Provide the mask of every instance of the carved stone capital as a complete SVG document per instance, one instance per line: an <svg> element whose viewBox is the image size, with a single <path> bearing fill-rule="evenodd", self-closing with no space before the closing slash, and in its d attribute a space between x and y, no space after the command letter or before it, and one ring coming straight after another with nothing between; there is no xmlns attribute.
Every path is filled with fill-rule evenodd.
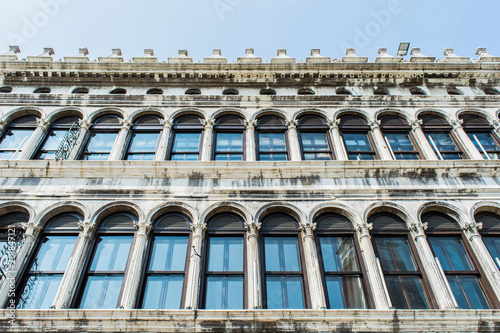
<svg viewBox="0 0 500 333"><path fill-rule="evenodd" d="M291 121L286 121L286 125L288 128L289 129L296 129L298 124L297 121L293 120Z"/></svg>
<svg viewBox="0 0 500 333"><path fill-rule="evenodd" d="M303 234L303 238L314 237L314 231L316 230L317 224L315 223L307 223L307 224L300 227L299 229Z"/></svg>
<svg viewBox="0 0 500 333"><path fill-rule="evenodd" d="M414 233L414 237L415 239L422 236L425 236L425 229L426 231L428 227L428 223L427 222L421 223L423 222L419 222L415 223L413 221L410 225L409 230Z"/></svg>
<svg viewBox="0 0 500 333"><path fill-rule="evenodd" d="M478 223L474 221L472 222L467 222L463 228L463 230L471 235L471 237L475 235L479 235L479 229L480 231L483 227L483 223L481 222Z"/></svg>
<svg viewBox="0 0 500 333"><path fill-rule="evenodd" d="M196 224L191 224L190 229L193 233L193 237L202 237L205 232L207 229L207 225L202 223L194 223Z"/></svg>
<svg viewBox="0 0 500 333"><path fill-rule="evenodd" d="M363 223L365 224L355 226L355 229L358 234L360 238L370 236L370 232L373 228L373 224L371 223Z"/></svg>
<svg viewBox="0 0 500 333"><path fill-rule="evenodd" d="M245 224L245 230L247 233L247 238L257 238L262 225L261 223L252 223L248 224Z"/></svg>
<svg viewBox="0 0 500 333"><path fill-rule="evenodd" d="M257 125L257 121L256 120L252 121L248 121L246 120L245 119L244 124L247 130L254 130Z"/></svg>
<svg viewBox="0 0 500 333"><path fill-rule="evenodd" d="M338 120L334 121L328 121L328 125L331 131L332 130L339 129L338 122Z"/></svg>
<svg viewBox="0 0 500 333"><path fill-rule="evenodd" d="M410 126L412 127L412 131L413 130L421 129L422 120L415 119L415 120L410 121Z"/></svg>
<svg viewBox="0 0 500 333"><path fill-rule="evenodd" d="M2 119L1 121L0 119L0 131L1 131L7 126L7 122L6 121Z"/></svg>
<svg viewBox="0 0 500 333"><path fill-rule="evenodd" d="M44 118L41 118L37 120L37 128L40 128L45 131L46 130L47 130L51 123Z"/></svg>
<svg viewBox="0 0 500 333"><path fill-rule="evenodd" d="M133 123L131 123L131 122L127 120L123 120L121 123L121 129L125 129L125 130L129 131L133 125Z"/></svg>
<svg viewBox="0 0 500 333"><path fill-rule="evenodd" d="M163 128L165 129L169 129L169 130L171 129L173 125L172 121L168 120L167 119L164 123Z"/></svg>
<svg viewBox="0 0 500 333"><path fill-rule="evenodd" d="M453 130L459 129L462 128L461 125L463 121L458 119L451 119L450 123L452 126Z"/></svg>
<svg viewBox="0 0 500 333"><path fill-rule="evenodd" d="M203 124L206 130L207 129L213 129L213 128L215 125L214 121L210 119L203 121Z"/></svg>
<svg viewBox="0 0 500 333"><path fill-rule="evenodd" d="M92 125L92 123L90 123L87 119L83 119L79 121L79 124L80 128L85 130L88 131Z"/></svg>
<svg viewBox="0 0 500 333"><path fill-rule="evenodd" d="M22 227L25 231L24 235L28 237L30 237L35 238L36 236L43 228L39 226L39 225L32 222L27 222L29 223L24 223L23 222Z"/></svg>
<svg viewBox="0 0 500 333"><path fill-rule="evenodd" d="M84 222L79 222L78 225L81 230L81 235L83 238L90 239L95 231L95 224L91 223L88 221L82 221Z"/></svg>
<svg viewBox="0 0 500 333"><path fill-rule="evenodd" d="M377 120L373 120L375 121L369 121L368 124L371 128L373 130L379 129L380 127L380 122Z"/></svg>
<svg viewBox="0 0 500 333"><path fill-rule="evenodd" d="M495 119L490 122L491 126L493 126L495 130L498 130L496 131L500 130L500 122L497 120Z"/></svg>
<svg viewBox="0 0 500 333"><path fill-rule="evenodd" d="M136 228L138 237L139 236L142 236L147 237L152 229L152 227L150 223L137 223L133 225Z"/></svg>

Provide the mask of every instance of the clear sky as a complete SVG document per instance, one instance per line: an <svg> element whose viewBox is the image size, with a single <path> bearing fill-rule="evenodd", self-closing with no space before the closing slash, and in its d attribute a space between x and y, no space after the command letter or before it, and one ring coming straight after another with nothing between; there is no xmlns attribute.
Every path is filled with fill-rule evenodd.
<svg viewBox="0 0 500 333"><path fill-rule="evenodd" d="M420 47L423 54L443 58L442 52L447 47L453 47L457 55L474 57L476 47L487 47L488 53L500 56L499 29L500 0L357 0L346 1L332 0L145 0L141 1L123 0L0 0L0 53L6 52L9 45L19 45L22 52L19 57L41 54L43 47L54 47L56 59L77 54L78 48L88 47L91 59L111 55L111 48L121 48L125 59L142 55L145 48L153 48L160 61L176 55L178 49L187 49L195 61L211 55L213 48L221 48L223 55L231 61L244 54L245 47L254 47L256 55L269 59L275 56L278 48L288 48L288 55L304 61L312 48L320 48L323 55L340 59L348 46L356 47L359 55L367 56L372 60L376 57L378 48L387 47L390 54L395 54L399 42L408 41L412 47Z"/></svg>

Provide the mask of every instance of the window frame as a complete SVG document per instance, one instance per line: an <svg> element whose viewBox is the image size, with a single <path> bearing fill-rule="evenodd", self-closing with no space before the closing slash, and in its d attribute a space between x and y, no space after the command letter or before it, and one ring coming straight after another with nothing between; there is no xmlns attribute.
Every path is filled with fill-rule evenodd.
<svg viewBox="0 0 500 333"><path fill-rule="evenodd" d="M339 128L340 135L342 139L346 152L348 160L357 161L349 158L349 154L365 154L373 156L373 160L377 160L381 158L376 148L375 143L373 139L371 128L361 116L357 115L348 114L339 117L340 121ZM348 147L344 135L347 134L358 134L361 133L365 134L370 145L371 151L348 150ZM342 118L348 116L353 116L360 119L361 122L365 124L362 125L347 125L343 124ZM360 159L363 160L368 160L366 159Z"/></svg>
<svg viewBox="0 0 500 333"><path fill-rule="evenodd" d="M109 160L110 157L121 130L121 122L123 122L123 117L113 114L108 115L104 115L100 117L95 120L97 122L92 125L87 134L84 143L81 148L81 151L78 156L78 160L87 161L86 156L108 154L108 158L105 160ZM94 135L100 133L115 133L116 135L112 146L109 152L100 151L92 152L87 152L88 145L90 144ZM106 124L100 124L99 122L103 117L114 116L118 120L118 124L114 124L110 125Z"/></svg>
<svg viewBox="0 0 500 333"><path fill-rule="evenodd" d="M131 160L127 157L135 155L149 155L152 153L148 151L138 151L130 152L130 149L133 143L136 134L152 133L156 133L158 134L152 160L145 160L141 159L140 161L154 161L161 140L163 128L163 121L159 116L153 116L159 120L159 125L141 125L136 123L144 117L147 117L151 115L146 115L136 119L132 127L128 136L127 141L123 155L123 160Z"/></svg>
<svg viewBox="0 0 500 333"><path fill-rule="evenodd" d="M306 115L300 118L297 127L298 136L301 155L303 161L319 161L322 159L305 159L306 154L326 153L330 156L330 160L335 160L336 158L333 148L333 144L330 133L330 128L325 122L323 118L319 116L313 115L312 116L319 118L324 125L301 125L301 120L305 117L311 116L311 115ZM303 143L303 133L318 133L325 134L326 140L328 146L328 150L305 150Z"/></svg>
<svg viewBox="0 0 500 333"><path fill-rule="evenodd" d="M478 142L482 149L478 149L478 148L474 141L470 136L480 133L489 133L494 141L499 148L500 146L500 139L498 135L494 129L491 125L487 123L485 119L479 116L475 115L466 114L459 117L462 121L464 116L472 116L478 118L485 121L484 124L473 125L463 124L462 127L465 132L474 145L474 146L483 157L486 160L496 160L495 158L491 158L490 153L494 154L498 154L500 157L500 148L496 150L487 150Z"/></svg>
<svg viewBox="0 0 500 333"><path fill-rule="evenodd" d="M6 152L13 152L12 157L6 160L11 160L19 156L23 151L26 147L26 145L32 137L37 128L37 125L20 125L15 123L22 118L27 117L34 117L38 122L41 118L39 116L33 115L26 115L22 116L16 118L9 122L8 126L5 129L1 134L0 139L0 154ZM14 130L32 130L32 132L26 141L21 143L21 147L19 147L15 150L9 149L5 149L1 148L1 145L10 131Z"/></svg>
<svg viewBox="0 0 500 333"><path fill-rule="evenodd" d="M246 145L246 128L241 117L235 116L241 121L241 125L230 125L218 124L218 121L226 116L222 116L217 120L217 124L214 127L213 143L213 147L211 156L211 160L216 161L217 155L237 155L241 154L242 158L241 162L242 161L246 161ZM221 152L217 152L217 147L218 133L242 134L242 151ZM219 161L233 162L237 162L230 160L221 160Z"/></svg>
<svg viewBox="0 0 500 333"><path fill-rule="evenodd" d="M260 120L266 116L260 117L259 122L255 128L255 140L256 160L261 162L260 155L263 154L271 154L276 153L281 154L285 154L286 158L285 162L286 161L290 161L290 147L288 135L288 127L284 124L284 119L278 116L274 115L269 115L277 118L282 122L282 125L260 125ZM261 133L265 134L270 133L283 133L285 146L285 151L260 151L260 135ZM280 162L275 160L265 161L263 162Z"/></svg>
<svg viewBox="0 0 500 333"><path fill-rule="evenodd" d="M469 158L455 136L452 130L453 129L446 119L441 116L432 114L425 114L418 117L419 120L422 120L421 117L430 116L434 117L443 121L443 124L435 125L430 125L422 124L421 128L426 138L433 150L439 160L464 160ZM437 145L433 144L429 139L429 135L433 134L447 134L451 139L457 150L439 150ZM442 154L457 154L461 157L458 159L454 159L444 158Z"/></svg>
<svg viewBox="0 0 500 333"><path fill-rule="evenodd" d="M184 116L180 115L175 121L172 127L171 136L169 144L168 155L168 160L178 162L185 162L181 160L172 160L172 157L176 154L181 154L173 151L177 133L199 133L199 140L197 153L197 157L196 161L200 161L202 157L202 152L203 144L205 133L205 128L201 121L204 119L197 115L194 115L200 120L200 124L189 124L187 125L178 123ZM195 154L189 152L187 154ZM190 115L185 115L186 116Z"/></svg>
<svg viewBox="0 0 500 333"><path fill-rule="evenodd" d="M56 130L64 130L67 132L69 131L74 123L70 124L57 124L57 122L65 118L69 118L73 117L78 119L79 122L82 118L78 116L74 116L68 115L70 116L64 116L57 119L50 127L46 132L44 137L37 147L31 159L36 160L48 160L46 159L40 159L41 155L54 151L57 153L58 150L43 149L49 140L52 133Z"/></svg>
<svg viewBox="0 0 500 333"><path fill-rule="evenodd" d="M424 159L422 152L419 147L412 132L411 126L406 123L406 121L399 117L395 116L381 116L379 120L381 122L380 129L393 158L396 160L407 160L405 159L398 159L396 156L396 152L394 152L392 147L389 142L388 137L387 139L386 134L407 134L413 146L413 151L397 151L397 154L407 155L414 154L417 156L417 160ZM398 118L406 124L396 125L384 125L382 121L384 118L386 119L390 117Z"/></svg>

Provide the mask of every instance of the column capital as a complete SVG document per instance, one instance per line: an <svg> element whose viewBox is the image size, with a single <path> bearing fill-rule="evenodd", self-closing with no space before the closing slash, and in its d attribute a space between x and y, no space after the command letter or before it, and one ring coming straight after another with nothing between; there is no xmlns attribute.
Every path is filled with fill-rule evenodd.
<svg viewBox="0 0 500 333"><path fill-rule="evenodd" d="M472 222L466 222L464 227L461 229L463 230L471 236L469 238L480 235L479 234L479 229L480 231L483 227L483 223L481 222L478 223L474 221Z"/></svg>
<svg viewBox="0 0 500 333"><path fill-rule="evenodd" d="M171 129L173 125L172 121L168 120L165 120L163 127L165 129Z"/></svg>
<svg viewBox="0 0 500 333"><path fill-rule="evenodd" d="M421 129L422 120L414 119L413 121L412 119L409 123L412 128L412 130Z"/></svg>
<svg viewBox="0 0 500 333"><path fill-rule="evenodd" d="M247 233L247 238L258 238L259 232L261 228L262 224L260 223L247 223L249 224L245 224L244 228Z"/></svg>
<svg viewBox="0 0 500 333"><path fill-rule="evenodd" d="M363 223L363 224L355 226L355 229L358 234L360 238L365 237L370 237L370 232L373 228L373 224L371 223Z"/></svg>
<svg viewBox="0 0 500 333"><path fill-rule="evenodd" d="M193 236L196 237L202 237L205 232L207 229L207 225L203 223L194 223L196 224L191 224L190 229L193 233Z"/></svg>
<svg viewBox="0 0 500 333"><path fill-rule="evenodd" d="M289 129L296 129L297 125L298 125L297 121L293 120L289 121L286 121L286 125L288 128Z"/></svg>
<svg viewBox="0 0 500 333"><path fill-rule="evenodd" d="M215 122L213 120L209 119L203 122L203 127L204 125L205 129L213 129L214 125L215 127Z"/></svg>
<svg viewBox="0 0 500 333"><path fill-rule="evenodd" d="M493 119L490 123L490 125L494 127L494 129L498 131L499 129L500 131L500 121L496 119ZM1 123L0 121L0 125L1 127Z"/></svg>
<svg viewBox="0 0 500 333"><path fill-rule="evenodd" d="M79 124L80 128L88 131L92 125L92 124L89 120L85 119L83 119L79 121Z"/></svg>
<svg viewBox="0 0 500 333"><path fill-rule="evenodd" d="M453 130L460 129L462 128L461 125L463 122L463 120L457 119L451 119L450 121L451 127L452 125Z"/></svg>
<svg viewBox="0 0 500 333"><path fill-rule="evenodd" d="M84 238L88 239L92 239L91 238L95 230L95 224L88 221L78 222L78 227L82 230L81 232L81 236Z"/></svg>
<svg viewBox="0 0 500 333"><path fill-rule="evenodd" d="M24 235L28 237L31 237L36 238L37 235L43 228L37 224L36 224L33 222L27 222L29 223L24 223L23 222L22 227L25 231Z"/></svg>
<svg viewBox="0 0 500 333"><path fill-rule="evenodd" d="M142 236L147 238L152 229L152 225L149 223L140 222L133 225L136 228L138 237L139 236Z"/></svg>
<svg viewBox="0 0 500 333"><path fill-rule="evenodd" d="M425 236L425 230L429 229L428 228L428 224L427 222L421 223L423 222L412 222L410 225L409 229L413 234L414 239L417 239L418 237Z"/></svg>
<svg viewBox="0 0 500 333"><path fill-rule="evenodd" d="M133 125L133 123L131 123L131 122L127 120L123 120L121 123L121 129L125 129L125 130L129 131Z"/></svg>
<svg viewBox="0 0 500 333"><path fill-rule="evenodd" d="M1 119L0 122L0 130L1 132L4 128L5 127L7 126L7 122L3 119Z"/></svg>
<svg viewBox="0 0 500 333"><path fill-rule="evenodd" d="M330 130L337 129L339 129L338 122L339 124L339 120L330 121L330 119L327 123L328 127L329 125Z"/></svg>
<svg viewBox="0 0 500 333"><path fill-rule="evenodd" d="M300 226L299 230L303 233L303 237L304 239L309 237L314 238L314 232L317 226L317 224L313 222L314 223L307 223L304 225Z"/></svg>
<svg viewBox="0 0 500 333"><path fill-rule="evenodd" d="M51 123L44 118L41 118L37 120L37 128L40 128L45 131L46 130L47 130Z"/></svg>
<svg viewBox="0 0 500 333"><path fill-rule="evenodd" d="M245 120L244 123L245 126L247 130L254 130L257 125L257 121L256 120L250 121Z"/></svg>
<svg viewBox="0 0 500 333"><path fill-rule="evenodd" d="M368 124L371 128L371 130L375 130L380 128L380 122L378 120L374 120L372 121L368 121Z"/></svg>

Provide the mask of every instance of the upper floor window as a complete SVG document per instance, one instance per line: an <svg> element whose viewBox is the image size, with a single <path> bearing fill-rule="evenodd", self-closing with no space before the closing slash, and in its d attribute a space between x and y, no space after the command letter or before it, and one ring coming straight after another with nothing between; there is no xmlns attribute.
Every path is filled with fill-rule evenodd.
<svg viewBox="0 0 500 333"><path fill-rule="evenodd" d="M119 116L113 115L108 115L100 117L96 120L90 130L85 147L80 157L83 160L108 160L112 149L121 127L122 120Z"/></svg>
<svg viewBox="0 0 500 333"><path fill-rule="evenodd" d="M286 139L287 131L287 127L283 119L279 117L270 115L271 116L264 116L259 119L256 130L258 135L256 135L258 154L258 160L263 161L284 161L288 160L288 144Z"/></svg>
<svg viewBox="0 0 500 333"><path fill-rule="evenodd" d="M484 91L486 95L500 95L500 91L497 89L493 87L487 87L482 90Z"/></svg>
<svg viewBox="0 0 500 333"><path fill-rule="evenodd" d="M51 89L47 87L40 87L42 88L38 88L32 93L43 94L47 94L51 92Z"/></svg>
<svg viewBox="0 0 500 333"><path fill-rule="evenodd" d="M493 130L493 128L485 119L474 115L467 114L459 116L459 119L462 120L462 127L475 146L482 155L484 159L495 160L499 159L500 155L500 146L497 135Z"/></svg>
<svg viewBox="0 0 500 333"><path fill-rule="evenodd" d="M302 156L303 160L331 160L333 156L329 134L329 127L321 117L311 115L307 115L300 118L297 127L299 134L302 151Z"/></svg>
<svg viewBox="0 0 500 333"><path fill-rule="evenodd" d="M447 89L448 96L449 95L454 95L456 96L463 95L463 92L459 89L456 87L451 87Z"/></svg>
<svg viewBox="0 0 500 333"><path fill-rule="evenodd" d="M5 87L0 87L0 93L11 93L13 89L14 88L7 86L3 86Z"/></svg>
<svg viewBox="0 0 500 333"><path fill-rule="evenodd" d="M20 211L16 211L14 212L10 212L0 216L0 287L6 277L9 270L15 263L16 255L22 243L24 232L22 227L23 223L27 223L29 220L29 216L26 212Z"/></svg>
<svg viewBox="0 0 500 333"><path fill-rule="evenodd" d="M47 309L52 306L63 276L70 259L77 240L79 231L78 222L83 221L83 217L79 214L75 213L63 213L53 218L44 229L39 245L29 265L29 269L23 279L20 290L17 306L18 309Z"/></svg>
<svg viewBox="0 0 500 333"><path fill-rule="evenodd" d="M376 95L390 95L389 90L387 88L381 87L377 87L379 88L374 89L373 94Z"/></svg>
<svg viewBox="0 0 500 333"><path fill-rule="evenodd" d="M479 266L469 247L464 234L455 220L448 215L438 212L430 212L422 215L422 221L428 223L428 228L426 232L428 241L434 254L438 259L445 274L458 306L463 309L489 309L490 307L484 291L487 286L487 282L482 278L479 270Z"/></svg>
<svg viewBox="0 0 500 333"><path fill-rule="evenodd" d="M300 95L315 95L316 93L313 89L307 88L302 88L298 90L297 94Z"/></svg>
<svg viewBox="0 0 500 333"><path fill-rule="evenodd" d="M238 215L230 213L222 213L213 217L208 224L208 232L206 246L206 253L207 261L205 269L204 290L205 289L203 303L205 309L243 309L245 304L244 289L245 268L244 243L244 228L243 221Z"/></svg>
<svg viewBox="0 0 500 333"><path fill-rule="evenodd" d="M145 160L150 161L154 160L155 154L161 135L160 135L163 129L162 120L156 116L148 115L141 117L135 121L129 139L126 151L125 158L127 160Z"/></svg>
<svg viewBox="0 0 500 333"><path fill-rule="evenodd" d="M270 88L264 88L266 89L261 89L260 91L260 95L276 95L276 91L274 89Z"/></svg>
<svg viewBox="0 0 500 333"><path fill-rule="evenodd" d="M190 88L192 89L188 89L185 93L187 95L201 95L201 90L197 88Z"/></svg>
<svg viewBox="0 0 500 333"><path fill-rule="evenodd" d="M416 254L416 250L405 223L398 217L392 214L386 213L376 213L369 218L369 222L373 224L373 244L383 272L391 301L393 306L398 309L426 309L430 307L431 302L426 288L424 282L420 260Z"/></svg>
<svg viewBox="0 0 500 333"><path fill-rule="evenodd" d="M127 90L123 88L116 88L112 90L111 89L110 94L122 95L125 95L127 92Z"/></svg>
<svg viewBox="0 0 500 333"><path fill-rule="evenodd" d="M147 91L148 96L149 95L162 95L164 93L162 89L158 88L152 88Z"/></svg>
<svg viewBox="0 0 500 333"><path fill-rule="evenodd" d="M204 130L203 121L200 117L193 115L188 115L177 118L173 127L173 135L170 153L170 160L177 161L195 161L199 159L201 150L202 140L202 135Z"/></svg>
<svg viewBox="0 0 500 333"><path fill-rule="evenodd" d="M267 309L301 309L306 307L306 300L304 290L304 277L301 260L302 254L301 245L299 241L297 228L298 224L296 220L287 214L273 213L263 218L261 231L264 256L264 263L263 268L265 292L265 305Z"/></svg>
<svg viewBox="0 0 500 333"><path fill-rule="evenodd" d="M425 91L418 87L412 87L414 88L410 88L410 91L411 95L420 96L425 96L427 95Z"/></svg>
<svg viewBox="0 0 500 333"><path fill-rule="evenodd" d="M168 213L159 217L153 224L153 231L151 239L152 244L149 248L148 258L143 291L142 303L140 307L144 309L181 309L183 294L186 268L188 260L189 229L190 219L182 213Z"/></svg>
<svg viewBox="0 0 500 333"><path fill-rule="evenodd" d="M223 116L217 119L214 138L215 142L214 159L217 161L243 161L245 158L244 150L245 126L242 118L232 115L226 115L228 116Z"/></svg>
<svg viewBox="0 0 500 333"><path fill-rule="evenodd" d="M224 95L239 95L239 91L237 89L231 88L226 88L228 89L224 89L222 93Z"/></svg>
<svg viewBox="0 0 500 333"><path fill-rule="evenodd" d="M339 95L353 95L352 91L346 88L342 87L337 89L336 90L336 94Z"/></svg>
<svg viewBox="0 0 500 333"><path fill-rule="evenodd" d="M380 127L392 155L395 160L415 160L419 159L419 151L415 148L415 144L412 136L411 135L411 127L401 118L393 116L384 116L379 119L380 123Z"/></svg>
<svg viewBox="0 0 500 333"><path fill-rule="evenodd" d="M74 94L89 94L89 89L84 87L77 87L79 88L75 88L72 92Z"/></svg>
<svg viewBox="0 0 500 333"><path fill-rule="evenodd" d="M492 212L480 212L474 215L476 223L482 223L482 228L480 231L483 240L490 253L496 264L500 268L500 216Z"/></svg>
<svg viewBox="0 0 500 333"><path fill-rule="evenodd" d="M4 160L8 160L16 158L26 146L29 139L32 135L36 128L39 117L35 116L23 116L16 119L9 124L0 141L0 159Z"/></svg>
<svg viewBox="0 0 500 333"><path fill-rule="evenodd" d="M74 116L69 116L60 118L53 123L47 133L42 143L39 147L33 159L55 159L55 156L66 134L73 124L77 124L81 118Z"/></svg>
<svg viewBox="0 0 500 333"><path fill-rule="evenodd" d="M135 230L134 223L138 220L134 215L127 213L115 213L106 218L102 223L96 235L96 240L93 249L91 259L87 265L83 285L82 295L79 304L79 308L84 309L113 309L117 308L121 293L122 285L127 265L128 265L130 252Z"/></svg>
<svg viewBox="0 0 500 333"><path fill-rule="evenodd" d="M354 115L345 115L340 117L340 122L339 127L347 152L349 160L374 160L377 156L375 151L373 148L370 133L371 129L364 118Z"/></svg>
<svg viewBox="0 0 500 333"><path fill-rule="evenodd" d="M462 159L462 153L455 142L451 134L451 127L445 119L435 115L424 115L418 117L422 122L422 129L433 149L440 160L453 160Z"/></svg>
<svg viewBox="0 0 500 333"><path fill-rule="evenodd" d="M315 221L317 223L316 236L320 251L320 257L324 274L324 283L326 287L327 294L328 308L333 309L363 309L367 307L367 303L364 290L364 286L366 283L363 278L363 267L360 261L359 249L351 222L342 215L333 213L328 213L319 216Z"/></svg>

